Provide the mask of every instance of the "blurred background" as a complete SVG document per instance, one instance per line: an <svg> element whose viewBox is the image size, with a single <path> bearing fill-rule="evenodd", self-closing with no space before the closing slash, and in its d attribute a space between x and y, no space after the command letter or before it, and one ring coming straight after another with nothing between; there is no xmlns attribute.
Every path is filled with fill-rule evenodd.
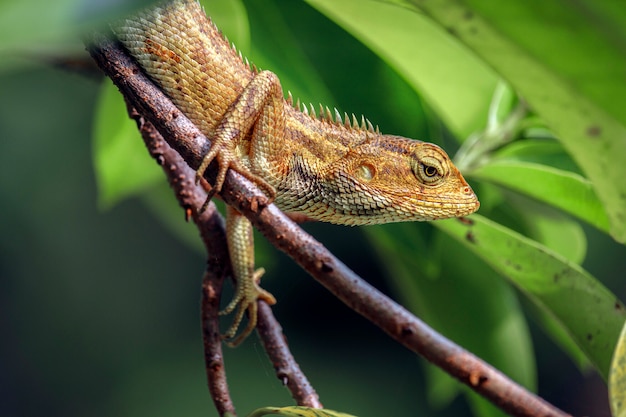
<svg viewBox="0 0 626 417"><path fill-rule="evenodd" d="M43 4L21 9L11 2L0 4L0 22L17 18L20 28L0 36L0 159L0 416L217 416L206 388L199 319L200 281L205 261L199 245L180 235L194 236L193 224L185 224L182 210L171 216L172 226L156 208L168 193L163 182L115 205L101 203L94 171L92 139L96 104L103 80L89 72L58 65L57 56L71 56L78 63L87 58L78 31L73 38L58 27L50 32L49 43L37 44L26 35L55 17ZM268 270L262 283L279 301L274 310L288 338L292 351L326 407L365 417L397 415L451 416L471 415L462 397L443 408L432 407L427 398L424 373L426 364L337 301L290 260L257 237L258 263ZM367 115L385 131L416 138L429 137L422 104L406 83L367 49L305 3L277 0L263 3L304 53L305 63L317 70L333 97L307 98L315 103L329 99L351 113ZM609 416L605 383L593 372L583 373L529 320L537 362L539 395L574 415ZM240 416L264 405L291 405L291 399L277 379L255 335L237 349L225 349L228 380ZM384 292L395 295L384 279L386 270L369 245L361 229L309 223L303 226L357 273ZM588 228L588 256L583 266L624 300L626 250L606 236ZM117 8L95 2L58 2L73 9L72 19L86 25L120 13ZM258 3L246 0L253 39L265 29ZM451 140L443 145L452 153L457 145ZM424 234L430 233L430 225L419 225ZM265 37L251 46L262 47Z"/></svg>

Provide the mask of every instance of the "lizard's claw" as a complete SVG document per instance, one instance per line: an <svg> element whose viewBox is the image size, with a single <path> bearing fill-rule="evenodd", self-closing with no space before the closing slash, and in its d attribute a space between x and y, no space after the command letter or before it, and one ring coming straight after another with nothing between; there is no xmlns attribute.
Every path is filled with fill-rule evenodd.
<svg viewBox="0 0 626 417"><path fill-rule="evenodd" d="M253 272L252 288L238 281L235 295L231 301L224 309L219 312L219 315L227 315L236 310L232 323L228 330L222 335L222 339L229 340L225 343L232 347L239 345L254 329L257 323L257 300L260 299L271 305L275 304L276 300L272 294L261 288L258 284L265 271L262 267ZM243 318L243 314L248 311L248 322L246 327L240 334L236 336L238 330Z"/></svg>
<svg viewBox="0 0 626 417"><path fill-rule="evenodd" d="M224 183L228 169L231 168L252 182L263 191L268 198L268 202L265 204L270 204L273 200L276 194L274 187L261 177L252 173L248 167L241 162L234 152L232 142L216 139L211 146L209 151L204 157L196 173L195 181L197 185L203 177L212 160L216 159L219 167L215 182L207 193L207 197L200 210L200 214L205 211L211 199L215 194L220 192Z"/></svg>

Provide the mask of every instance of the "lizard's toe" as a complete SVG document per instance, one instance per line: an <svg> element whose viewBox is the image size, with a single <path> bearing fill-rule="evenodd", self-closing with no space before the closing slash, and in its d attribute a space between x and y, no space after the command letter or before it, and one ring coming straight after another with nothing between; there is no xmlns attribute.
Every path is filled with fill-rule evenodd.
<svg viewBox="0 0 626 417"><path fill-rule="evenodd" d="M257 323L257 300L262 300L271 305L276 303L275 297L269 292L261 288L258 283L265 270L259 267L254 273L253 287L245 291L239 291L240 287L238 285L238 290L235 296L225 308L219 312L219 315L227 315L236 310L233 320L229 328L222 336L229 346L236 346L242 342L254 329ZM237 334L245 312L248 312L248 321L246 326L238 336Z"/></svg>

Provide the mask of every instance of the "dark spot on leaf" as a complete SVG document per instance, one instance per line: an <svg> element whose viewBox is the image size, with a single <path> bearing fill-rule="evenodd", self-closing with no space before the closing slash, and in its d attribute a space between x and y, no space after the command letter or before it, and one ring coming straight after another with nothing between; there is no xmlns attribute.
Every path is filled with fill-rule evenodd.
<svg viewBox="0 0 626 417"><path fill-rule="evenodd" d="M453 36L457 37L458 35L458 33L456 29L452 27L449 27L445 29Z"/></svg>
<svg viewBox="0 0 626 417"><path fill-rule="evenodd" d="M601 134L602 130L600 126L594 125L592 125L588 127L586 131L586 134L591 137L597 137Z"/></svg>
<svg viewBox="0 0 626 417"><path fill-rule="evenodd" d="M616 301L614 306L615 310L620 310L624 309L624 307L620 301Z"/></svg>
<svg viewBox="0 0 626 417"><path fill-rule="evenodd" d="M463 17L465 20L469 20L473 19L474 15L472 11L468 10L466 10L463 15Z"/></svg>
<svg viewBox="0 0 626 417"><path fill-rule="evenodd" d="M508 259L504 261L504 263L505 265L514 269L517 271L521 271L523 269L521 265L513 262L512 260Z"/></svg>
<svg viewBox="0 0 626 417"><path fill-rule="evenodd" d="M475 236L474 236L473 232L469 231L466 235L466 239L471 243L475 244L476 242Z"/></svg>
<svg viewBox="0 0 626 417"><path fill-rule="evenodd" d="M474 221L466 217L461 217L457 219L462 223L462 224L470 226L474 225Z"/></svg>
<svg viewBox="0 0 626 417"><path fill-rule="evenodd" d="M560 274L556 273L555 275L554 273L553 280L554 282L558 282L561 277L560 278Z"/></svg>
<svg viewBox="0 0 626 417"><path fill-rule="evenodd" d="M586 337L588 341L591 341L593 339L593 335L591 334L587 334L587 335Z"/></svg>

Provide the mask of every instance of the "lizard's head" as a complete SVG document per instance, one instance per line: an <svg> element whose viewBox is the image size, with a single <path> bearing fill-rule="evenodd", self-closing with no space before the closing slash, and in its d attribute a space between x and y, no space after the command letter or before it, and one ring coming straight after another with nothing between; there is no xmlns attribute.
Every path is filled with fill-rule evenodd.
<svg viewBox="0 0 626 417"><path fill-rule="evenodd" d="M320 184L330 210L318 219L335 223L358 225L408 221L423 221L465 216L475 212L480 205L476 196L471 188L445 152L434 144L394 136L384 135L356 146L343 158L326 171Z"/></svg>

